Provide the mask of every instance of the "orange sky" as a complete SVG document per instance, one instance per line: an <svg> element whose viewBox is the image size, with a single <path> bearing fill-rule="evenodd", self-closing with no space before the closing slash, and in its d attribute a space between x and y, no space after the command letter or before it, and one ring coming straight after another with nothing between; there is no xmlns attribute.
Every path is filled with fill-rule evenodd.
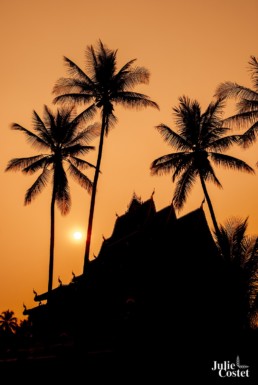
<svg viewBox="0 0 258 385"><path fill-rule="evenodd" d="M117 109L118 124L110 133L105 143L96 206L91 253L98 254L103 236L110 236L117 213L124 214L134 191L144 200L149 198L154 188L156 208L160 209L171 202L174 187L169 176L163 177L150 176L149 167L151 162L158 157L172 151L153 127L162 122L173 128L172 107L177 105L179 96L186 95L199 101L204 110L210 102L217 86L222 81L230 80L251 87L250 76L247 63L251 55L258 56L257 47L258 26L257 22L258 0L187 0L183 1L167 0L132 0L128 2L117 0L90 2L83 0L45 0L41 2L33 0L1 0L0 12L1 60L0 64L1 82L1 138L0 142L1 218L0 293L0 312L9 308L15 311L18 318L22 318L23 302L29 307L34 306L32 288L39 293L46 291L48 275L50 188L45 189L30 206L23 206L25 192L35 179L18 173L4 173L7 162L14 157L30 156L35 153L21 134L10 130L10 125L13 121L30 129L33 108L41 115L44 103L52 107L52 88L58 78L66 75L62 57L66 56L83 67L85 48L101 39L110 49L118 49L117 59L119 67L136 57L136 63L149 69L151 73L150 84L135 89L150 96L160 107L160 111L149 109L138 111ZM79 229L86 232L90 198L87 193L71 181L72 207L70 214L64 218L57 214L56 231L56 248L54 272L54 287L59 275L65 284L72 278L72 270L78 275L82 273L84 248L83 242L72 240L72 232ZM208 187L219 223L232 216L249 217L249 234L258 233L258 212L257 207L258 177L235 172L218 170L217 174L224 188L220 191L208 184ZM180 216L198 207L204 197L197 184ZM235 154L254 166L258 158L257 145L243 152L236 149ZM91 160L95 160L98 151L94 151Z"/></svg>

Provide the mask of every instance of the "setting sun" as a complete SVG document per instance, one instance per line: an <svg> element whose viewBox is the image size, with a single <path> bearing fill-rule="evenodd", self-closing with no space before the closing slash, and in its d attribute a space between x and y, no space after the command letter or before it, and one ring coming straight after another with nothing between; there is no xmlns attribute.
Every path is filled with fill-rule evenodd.
<svg viewBox="0 0 258 385"><path fill-rule="evenodd" d="M82 232L79 231L75 231L73 234L73 238L76 240L81 240L82 238Z"/></svg>

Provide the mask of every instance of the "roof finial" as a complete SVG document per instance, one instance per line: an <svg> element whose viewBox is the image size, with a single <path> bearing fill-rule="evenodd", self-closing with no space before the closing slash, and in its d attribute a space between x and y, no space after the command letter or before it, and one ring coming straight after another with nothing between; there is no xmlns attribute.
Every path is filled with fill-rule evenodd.
<svg viewBox="0 0 258 385"><path fill-rule="evenodd" d="M140 196L136 196L138 195L134 192L136 191L134 191L132 199L132 201L135 200L140 203L141 203L141 197Z"/></svg>
<svg viewBox="0 0 258 385"><path fill-rule="evenodd" d="M62 282L60 278L60 275L58 278L59 285L62 286Z"/></svg>

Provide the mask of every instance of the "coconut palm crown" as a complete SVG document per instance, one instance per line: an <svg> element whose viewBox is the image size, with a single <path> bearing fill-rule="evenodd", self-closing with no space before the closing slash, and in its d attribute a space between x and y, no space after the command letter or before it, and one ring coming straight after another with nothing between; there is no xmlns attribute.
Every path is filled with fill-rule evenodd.
<svg viewBox="0 0 258 385"><path fill-rule="evenodd" d="M1 330L5 333L10 334L14 334L18 326L18 321L16 317L14 316L14 312L9 310L5 310L7 311L3 311L0 315L0 330Z"/></svg>
<svg viewBox="0 0 258 385"><path fill-rule="evenodd" d="M219 229L210 198L206 186L207 181L213 182L217 187L221 188L222 186L215 173L213 165L219 166L223 166L228 169L244 171L250 173L254 173L253 169L243 161L239 159L223 153L223 151L228 150L233 144L238 142L240 136L236 135L228 135L229 129L222 126L222 114L224 103L221 99L211 102L204 113L202 113L200 104L195 100L191 100L185 96L179 97L179 103L178 107L173 108L177 132L173 130L165 124L161 124L156 127L166 142L178 151L161 156L152 162L151 167L151 172L154 176L172 172L172 182L177 181L174 193L173 200L175 208L179 210L183 207L192 188L197 179L201 179L200 180L209 209L216 234L219 234Z"/></svg>
<svg viewBox="0 0 258 385"><path fill-rule="evenodd" d="M235 82L227 81L218 86L214 96L221 98L236 99L236 114L224 119L226 125L239 128L245 131L241 138L240 144L246 147L256 141L258 130L258 61L255 56L251 56L248 63L253 89L239 84Z"/></svg>

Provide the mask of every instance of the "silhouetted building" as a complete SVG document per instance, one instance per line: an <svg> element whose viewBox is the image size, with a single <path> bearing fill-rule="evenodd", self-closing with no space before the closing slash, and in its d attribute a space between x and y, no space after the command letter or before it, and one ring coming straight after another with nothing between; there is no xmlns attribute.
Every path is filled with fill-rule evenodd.
<svg viewBox="0 0 258 385"><path fill-rule="evenodd" d="M173 204L157 211L152 197L143 203L135 194L128 208L124 215L117 216L112 234L109 238L103 240L98 256L90 262L86 275L73 278L70 284L63 284L52 290L50 299L47 293L35 296L36 303L48 299L47 303L24 311L34 325L34 331L37 336L56 336L66 333L74 339L75 346L88 351L106 349L121 351L156 352L163 354L166 349L177 350L178 360L195 355L197 345L202 357L212 347L214 353L225 335L230 329L233 334L235 315L230 297L226 275L222 260L209 229L202 207L177 219Z"/></svg>

